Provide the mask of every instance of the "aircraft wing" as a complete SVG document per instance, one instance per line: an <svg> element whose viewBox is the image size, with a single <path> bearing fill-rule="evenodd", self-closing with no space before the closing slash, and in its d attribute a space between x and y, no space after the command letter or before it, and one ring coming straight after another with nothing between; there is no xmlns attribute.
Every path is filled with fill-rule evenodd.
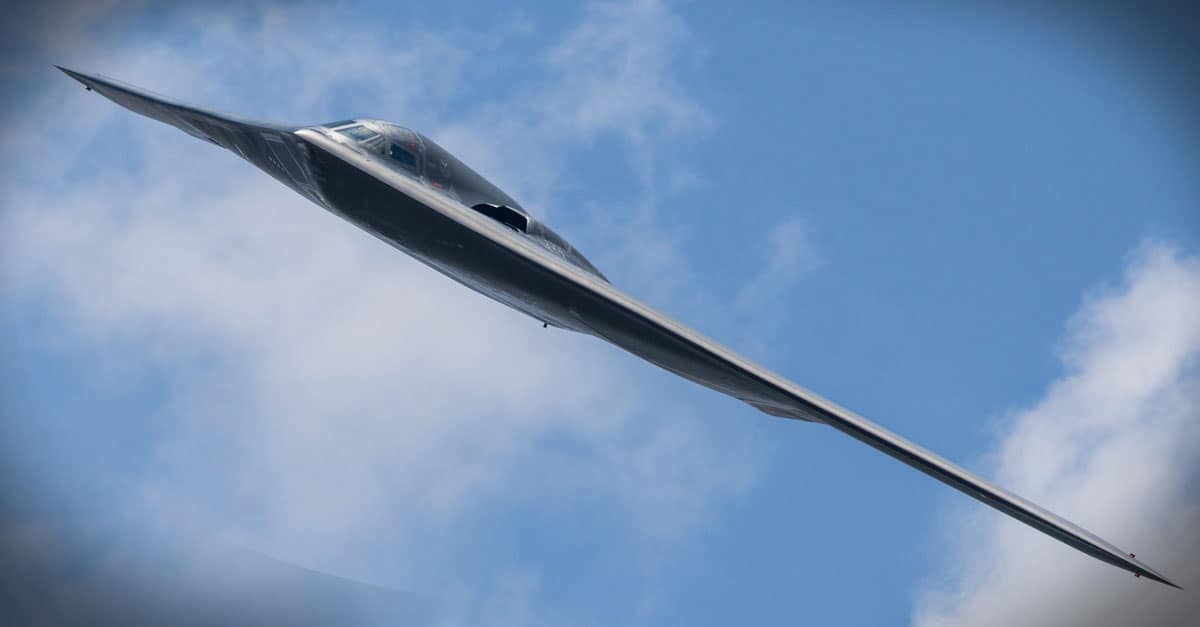
<svg viewBox="0 0 1200 627"><path fill-rule="evenodd" d="M816 394L752 362L731 350L620 292L609 284L589 279L586 292L574 305L573 310L594 334L640 357L696 382L744 401L768 414L824 423L1064 543L1107 563L1159 582L1179 587L1125 551L1060 517L1018 496L996 486L947 460Z"/></svg>
<svg viewBox="0 0 1200 627"><path fill-rule="evenodd" d="M228 149L249 159L254 147L248 144L248 132L257 130L278 132L292 130L292 127L286 127L271 123L249 120L192 106L107 77L85 74L59 66L54 66L81 83L89 90L94 90L125 108L177 128L195 137Z"/></svg>
<svg viewBox="0 0 1200 627"><path fill-rule="evenodd" d="M291 134L297 127L290 127L268 122L256 121L192 106L110 78L78 72L59 66L55 67L91 90L134 112L178 128L188 134L226 149L240 156L319 205L329 208L319 192L319 184L305 165L302 144Z"/></svg>

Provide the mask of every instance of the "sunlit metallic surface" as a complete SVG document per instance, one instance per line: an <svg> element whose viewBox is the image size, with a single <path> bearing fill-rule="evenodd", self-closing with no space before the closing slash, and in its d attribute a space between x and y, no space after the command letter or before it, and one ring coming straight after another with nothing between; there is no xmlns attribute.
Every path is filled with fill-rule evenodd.
<svg viewBox="0 0 1200 627"><path fill-rule="evenodd" d="M60 68L85 86L134 111L163 122L236 153L302 195L451 278L548 325L594 335L685 378L741 400L768 414L827 424L1091 556L1144 577L1179 587L1129 554L1085 530L989 482L766 369L620 292L577 250L521 207L517 202L428 138L385 121L358 119L295 128L245 120L180 104L112 80Z"/></svg>

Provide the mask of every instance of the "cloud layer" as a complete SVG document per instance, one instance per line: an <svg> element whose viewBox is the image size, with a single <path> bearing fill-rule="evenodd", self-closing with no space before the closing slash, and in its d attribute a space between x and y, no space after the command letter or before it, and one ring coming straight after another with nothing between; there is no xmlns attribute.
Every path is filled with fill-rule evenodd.
<svg viewBox="0 0 1200 627"><path fill-rule="evenodd" d="M161 528L200 531L332 572L405 587L429 575L454 581L455 538L479 530L478 514L506 504L542 512L541 501L600 499L634 538L669 539L683 535L715 500L744 487L753 468L732 443L718 443L677 404L663 403L655 384L670 377L585 337L549 330L436 274L306 202L232 156L84 93L64 77L53 76L36 113L64 121L56 131L87 150L59 151L33 129L7 137L4 152L30 157L4 183L4 278L14 303L41 307L69 350L94 355L110 386L139 386L138 380L160 380L164 407L146 447L154 452L122 505ZM488 38L416 33L397 42L391 34L354 29L355 46L337 45L352 34L323 20L322 9L274 10L227 17L188 9L173 15L169 24L195 37L126 40L84 65L182 99L267 118L226 96L253 79L259 100L274 104L273 94L289 94L274 119L302 120L386 101L389 111L361 111L426 127L510 180L553 180L553 157L607 133L635 132L639 138L702 131L708 119L669 76L685 26L660 2L593 5L558 42L540 53L546 73L573 77L536 86L538 99L498 98L508 130L491 126L499 116L485 106L451 122L428 113L471 92L468 63L487 63ZM497 144L518 135L530 161L492 160ZM76 428L104 433L120 416L80 416ZM593 96L619 82L635 90L605 105ZM528 187L545 200L560 192L543 183Z"/></svg>
<svg viewBox="0 0 1200 627"><path fill-rule="evenodd" d="M1200 441L1200 274L1200 258L1185 256L1165 245L1148 243L1133 255L1121 285L1097 291L1071 321L1062 354L1066 372L1034 406L1011 415L992 460L999 483L1077 522L1126 549L1188 589L1200 586L1200 504L1196 448ZM1189 625L1200 612L1195 594L1144 581L1082 555L1009 519L976 509L956 512L948 528L960 546L944 578L928 590L913 619L916 625Z"/></svg>

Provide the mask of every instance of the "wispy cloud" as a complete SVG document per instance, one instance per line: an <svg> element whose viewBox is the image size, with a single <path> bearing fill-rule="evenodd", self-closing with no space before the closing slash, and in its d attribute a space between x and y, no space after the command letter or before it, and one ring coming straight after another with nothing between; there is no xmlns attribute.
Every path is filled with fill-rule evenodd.
<svg viewBox="0 0 1200 627"><path fill-rule="evenodd" d="M823 261L811 237L809 225L800 217L791 217L775 225L766 236L762 249L765 254L760 270L745 282L737 298L738 306L745 309L763 310L783 289L788 287L801 276L818 268Z"/></svg>
<svg viewBox="0 0 1200 627"><path fill-rule="evenodd" d="M623 288L661 303L685 300L695 283L682 248L682 234L662 226L660 200L662 188L672 189L671 177L660 174L659 158L665 144L709 133L715 122L687 92L676 75L693 66L702 52L698 42L669 3L656 0L635 0L628 2L599 2L587 5L580 20L536 59L537 78L496 98L473 115L448 123L436 135L448 146L477 154L481 171L514 190L549 219L588 226L584 241L598 248L596 257L610 275L621 278ZM631 176L627 186L589 191L584 202L563 207L547 200L578 181L571 173L572 154L605 139L621 143L620 160Z"/></svg>
<svg viewBox="0 0 1200 627"><path fill-rule="evenodd" d="M1121 285L1096 292L1073 319L1062 356L1067 371L1034 406L1010 417L992 460L1000 483L1070 518L1122 546L1189 589L1200 584L1197 555L1200 550L1200 506L1196 450L1200 434L1200 261L1161 244L1147 243L1134 254ZM1145 581L1081 555L1010 520L978 509L955 512L947 529L959 548L948 565L948 573L925 593L912 622L918 625L1190 625L1200 612L1197 595Z"/></svg>
<svg viewBox="0 0 1200 627"><path fill-rule="evenodd" d="M556 69L561 86L544 105L546 112L557 112L555 123L559 130L590 136L602 130L642 136L656 132L693 132L710 124L707 113L684 93L671 73L683 50L698 45L681 18L660 0L634 0L630 2L606 2L589 5L583 18L550 53L549 62Z"/></svg>

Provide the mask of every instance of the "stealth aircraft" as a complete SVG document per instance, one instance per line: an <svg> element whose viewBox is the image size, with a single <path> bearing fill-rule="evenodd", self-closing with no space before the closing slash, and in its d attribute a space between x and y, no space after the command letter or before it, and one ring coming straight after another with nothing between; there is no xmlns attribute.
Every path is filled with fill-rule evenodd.
<svg viewBox="0 0 1200 627"><path fill-rule="evenodd" d="M426 136L395 124L375 119L350 119L309 126L287 126L253 121L190 106L117 81L59 67L69 76L127 109L175 127L195 137L231 151L305 197L450 278L550 326L595 336L686 379L740 400L767 414L830 426L1082 552L1137 575L1178 587L1132 555L1062 518L992 484L937 455L755 363L621 292L581 253L548 226L534 218L518 202Z"/></svg>

